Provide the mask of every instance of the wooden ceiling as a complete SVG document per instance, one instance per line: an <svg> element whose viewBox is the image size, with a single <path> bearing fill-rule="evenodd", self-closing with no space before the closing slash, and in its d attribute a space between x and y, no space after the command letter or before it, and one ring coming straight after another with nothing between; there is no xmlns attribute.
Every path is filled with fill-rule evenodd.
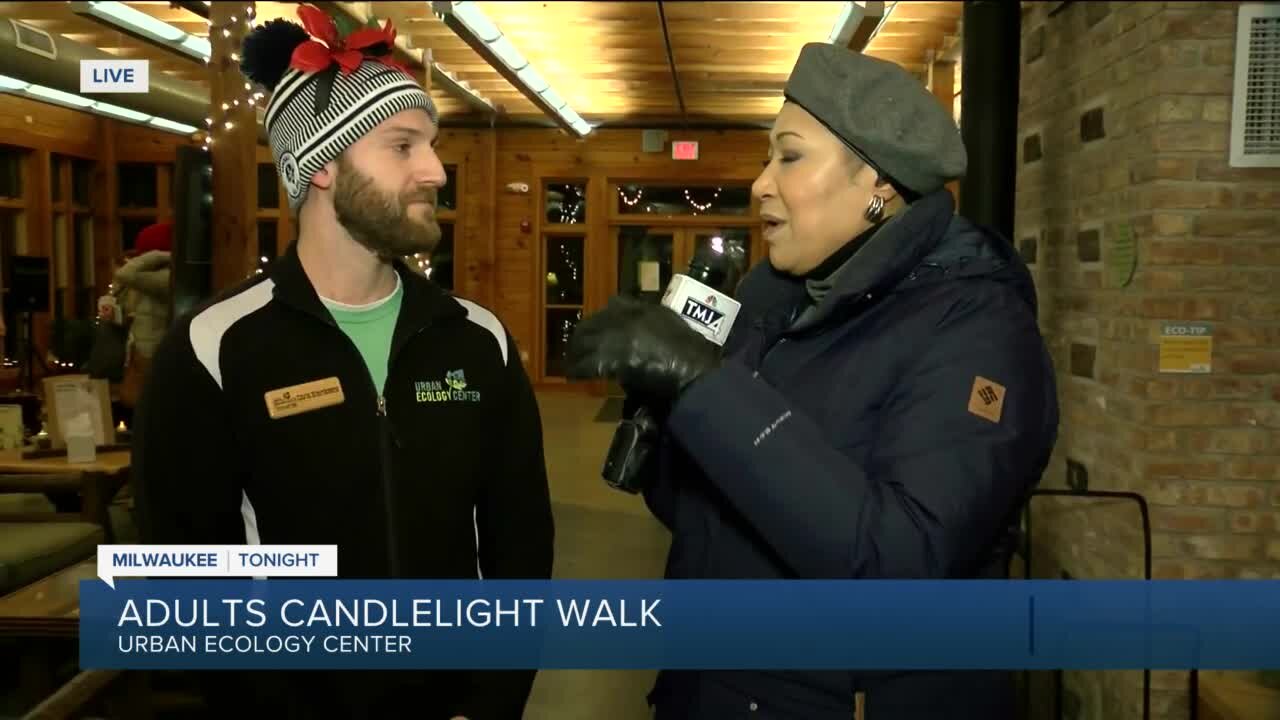
<svg viewBox="0 0 1280 720"><path fill-rule="evenodd" d="M487 2L475 3L573 109L593 125L711 123L728 125L768 123L781 105L781 90L803 43L826 40L842 11L844 2ZM427 49L438 70L486 99L498 110L496 124L551 124L551 119L430 10L430 2L324 2L362 19L370 14L395 21L404 48L416 53ZM199 61L136 39L97 20L73 12L68 2L0 2L0 17L13 18L121 57L151 60L151 71L205 85L207 68ZM897 62L923 78L930 59L950 48L958 38L962 2L884 2L889 15L863 52ZM433 82L432 93L447 120L489 122L459 87L447 82ZM207 36L208 22L197 14L164 1L126 3L194 35ZM296 3L258 2L255 6L258 21L281 17L297 21Z"/></svg>

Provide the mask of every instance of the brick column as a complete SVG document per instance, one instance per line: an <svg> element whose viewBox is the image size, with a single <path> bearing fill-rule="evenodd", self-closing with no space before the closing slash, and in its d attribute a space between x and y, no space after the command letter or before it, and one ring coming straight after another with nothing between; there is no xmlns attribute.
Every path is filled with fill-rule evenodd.
<svg viewBox="0 0 1280 720"><path fill-rule="evenodd" d="M1280 302L1275 298L1280 276L1280 169L1231 169L1228 158L1237 2L1175 3L1073 3L1049 18L1053 4L1030 4L1024 17L1016 239L1036 278L1042 303L1041 321L1057 361L1063 416L1062 434L1044 486L1064 486L1068 460L1085 469L1090 488L1139 491L1152 506L1154 576L1161 578L1280 577ZM1037 576L1096 578L1141 577L1142 549L1137 510L1132 504L1067 502L1036 500ZM1165 323L1208 322L1213 328L1212 371L1201 375L1159 372L1160 334ZM1068 673L1068 690L1088 711L1102 702L1122 706L1117 715L1138 716L1141 673ZM1187 716L1186 672L1154 673L1152 717L1181 718ZM1129 232L1136 238L1137 264L1130 281L1110 265L1123 253L1118 242Z"/></svg>

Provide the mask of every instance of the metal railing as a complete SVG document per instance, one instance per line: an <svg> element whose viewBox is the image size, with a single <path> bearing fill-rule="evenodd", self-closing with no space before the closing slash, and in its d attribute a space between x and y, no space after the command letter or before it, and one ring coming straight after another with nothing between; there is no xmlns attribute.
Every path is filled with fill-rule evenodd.
<svg viewBox="0 0 1280 720"><path fill-rule="evenodd" d="M1038 489L1031 492L1024 507L1024 530L1020 547L1016 552L1023 556L1024 576L1030 580L1032 573L1032 500L1039 496L1053 496L1077 499L1100 499L1104 498L1130 500L1137 504L1141 517L1144 546L1144 580L1152 580L1152 536L1148 504L1144 496L1136 492L1120 491L1062 489ZM1194 667L1190 672L1189 682L1190 696L1190 719L1196 720L1198 700L1198 672ZM1148 668L1143 670L1143 720L1150 720L1151 672ZM1062 670L1055 670L1055 710L1054 717L1060 720L1063 716L1063 693ZM1028 678L1024 684L1023 693L1024 717L1029 717L1031 709L1031 685Z"/></svg>

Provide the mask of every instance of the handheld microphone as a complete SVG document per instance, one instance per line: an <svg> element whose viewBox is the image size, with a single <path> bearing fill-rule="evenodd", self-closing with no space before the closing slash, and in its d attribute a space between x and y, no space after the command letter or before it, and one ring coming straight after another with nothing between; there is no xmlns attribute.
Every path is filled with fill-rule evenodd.
<svg viewBox="0 0 1280 720"><path fill-rule="evenodd" d="M731 295L740 275L742 249L736 245L726 249L722 238L715 236L709 244L699 246L686 273L675 275L667 286L660 304L678 313L692 328L717 345L724 346L741 305Z"/></svg>
<svg viewBox="0 0 1280 720"><path fill-rule="evenodd" d="M740 309L740 303L731 297L745 266L745 252L737 245L726 247L722 238L715 236L709 244L698 247L687 271L672 277L659 303L681 316L691 328L716 345L724 346ZM611 487L634 494L643 490L640 473L655 445L660 431L660 425L647 408L640 406L622 420L613 437L601 475Z"/></svg>

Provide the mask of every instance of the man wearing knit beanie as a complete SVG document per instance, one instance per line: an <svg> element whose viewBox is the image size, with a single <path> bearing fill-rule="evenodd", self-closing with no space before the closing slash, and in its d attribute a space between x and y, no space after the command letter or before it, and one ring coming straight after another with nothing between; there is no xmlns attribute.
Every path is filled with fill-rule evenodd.
<svg viewBox="0 0 1280 720"><path fill-rule="evenodd" d="M549 579L552 567L553 528L538 406L513 338L492 311L450 294L406 265L403 256L433 250L440 236L434 201L446 175L434 148L438 131L436 108L418 81L391 58L395 35L391 24L344 27L313 7L301 5L299 24L277 19L258 27L245 39L241 70L271 94L264 119L273 157L298 223L298 238L269 270L229 289L177 320L158 351L135 420L133 472L143 541L172 544L330 544L338 547L338 574L346 578ZM217 716L378 718L400 716L397 704L408 704L416 717L477 720L521 718L535 674L531 671L451 671L214 675L208 679L208 699Z"/></svg>

